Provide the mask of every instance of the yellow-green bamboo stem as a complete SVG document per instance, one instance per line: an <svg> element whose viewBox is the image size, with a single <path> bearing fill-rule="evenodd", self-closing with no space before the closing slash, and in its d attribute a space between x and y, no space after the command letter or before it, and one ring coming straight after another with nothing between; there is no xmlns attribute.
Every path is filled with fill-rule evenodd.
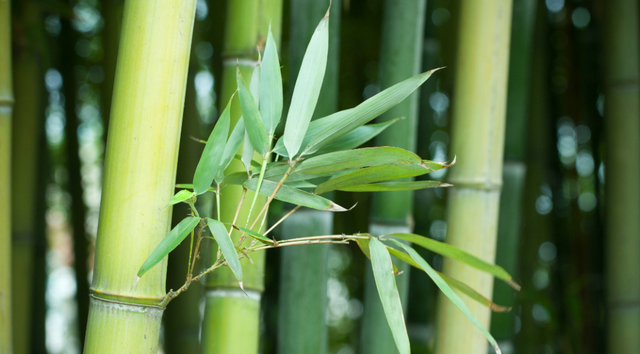
<svg viewBox="0 0 640 354"><path fill-rule="evenodd" d="M424 22L427 1L409 1L388 0L385 2L380 65L381 88L386 88L421 72ZM377 290L370 263L367 263L366 269L363 322L361 344L361 353L397 353L396 345L388 325ZM383 234L397 232L413 232L413 191L403 192L393 192L375 193L372 199L370 233L378 236ZM417 136L419 92L415 92L407 99L384 114L379 121L385 121L401 117L405 118L392 126L376 138L376 146L397 146L412 151L416 150ZM410 266L402 262L395 262L402 273L396 280L405 312L408 300Z"/></svg>
<svg viewBox="0 0 640 354"><path fill-rule="evenodd" d="M202 353L258 353L260 305L261 294L263 290L264 252L259 252L251 255L253 263L247 258L241 259L244 286L248 296L241 291L235 277L228 267L224 267L212 273L207 277L205 294L206 304L202 335ZM230 0L227 5L227 13L223 61L222 88L219 97L220 113L236 89L236 65L238 64L246 82L250 79L258 57L256 45L265 41L270 21L273 34L279 47L281 24L282 0ZM221 222L232 222L243 193L240 186L227 186L221 195ZM235 125L241 114L239 99L235 96L231 108L231 127ZM244 223L248 218L250 203L245 201L238 217L238 223ZM250 222L254 220L267 199L260 196L253 210ZM236 160L232 162L225 173L244 171L242 164ZM247 192L245 200L251 202L254 198L253 192ZM240 235L235 231L231 236L237 244ZM210 254L216 254L218 245L213 245L210 250ZM243 243L248 246L251 241L248 237ZM256 160L261 161L262 157L254 156Z"/></svg>
<svg viewBox="0 0 640 354"><path fill-rule="evenodd" d="M11 45L11 12L9 0L0 1L0 353L12 353L12 330L11 271L11 196L11 120L13 104Z"/></svg>
<svg viewBox="0 0 640 354"><path fill-rule="evenodd" d="M106 141L108 134L108 129L112 100L116 69L116 64L122 21L124 2L123 0L106 0L101 2L102 9L101 13L104 20L104 26L102 31L103 55L102 65L104 74L104 77L101 88L101 110L103 125L103 137Z"/></svg>
<svg viewBox="0 0 640 354"><path fill-rule="evenodd" d="M512 0L491 0L485 1L463 0L461 4L460 32L454 98L451 155L457 155L458 163L451 170L450 181L455 186L448 190L447 223L446 242L492 263L495 256L503 155L510 30L512 11ZM462 313L445 297L440 294L438 302L436 353L487 353L486 339ZM493 287L493 277L466 265L444 258L443 269L446 274L469 285L487 298L491 298ZM467 305L471 311L485 327L489 326L491 310L465 297Z"/></svg>
<svg viewBox="0 0 640 354"><path fill-rule="evenodd" d="M110 132L106 148L104 177L88 325L85 343L85 353L156 353L163 309L158 305L165 293L166 261L151 269L133 286L138 270L148 256L169 231L171 208L164 208L173 195L188 65L196 1L130 0L125 4L110 123Z"/></svg>
<svg viewBox="0 0 640 354"><path fill-rule="evenodd" d="M15 42L21 44L15 47L15 52L13 81L15 96L14 118L12 128L11 200L13 241L12 246L12 297L13 351L17 354L30 352L32 328L31 324L32 314L32 288L33 256L35 240L34 230L36 198L33 192L36 188L38 137L38 121L42 114L41 107L40 85L42 78L35 50L34 31L40 20L40 12L36 5L31 2L23 2L17 14L22 30L14 32Z"/></svg>
<svg viewBox="0 0 640 354"><path fill-rule="evenodd" d="M640 352L640 305L640 182L640 120L640 89L639 85L640 73L640 38L638 18L639 9L637 0L612 0L606 2L604 49L606 63L605 76L605 109L606 173L605 192L607 283L608 326L607 331L608 353L635 353Z"/></svg>
<svg viewBox="0 0 640 354"><path fill-rule="evenodd" d="M518 247L521 233L522 203L524 180L527 167L524 160L526 147L527 135L526 125L529 118L529 92L531 72L530 68L533 32L536 9L536 0L514 0L508 86L505 144L505 160L503 172L503 189L501 194L496 255L496 264L500 265L511 274L517 274L518 256ZM512 347L511 340L513 336L514 326L513 322L516 311L500 313L493 312L491 322L491 332L498 341L508 342L507 346ZM494 282L494 302L506 306L513 307L515 300L515 293L512 288L503 282Z"/></svg>

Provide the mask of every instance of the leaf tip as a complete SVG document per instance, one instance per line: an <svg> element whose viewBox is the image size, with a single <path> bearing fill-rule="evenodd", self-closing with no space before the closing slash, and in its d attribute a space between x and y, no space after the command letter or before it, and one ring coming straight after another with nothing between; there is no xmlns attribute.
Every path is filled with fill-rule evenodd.
<svg viewBox="0 0 640 354"><path fill-rule="evenodd" d="M498 345L496 344L494 345L494 349L496 353L497 354L502 354L502 353Z"/></svg>
<svg viewBox="0 0 640 354"><path fill-rule="evenodd" d="M446 183L442 183L438 186L441 187L451 187L455 186L452 184Z"/></svg>
<svg viewBox="0 0 640 354"><path fill-rule="evenodd" d="M512 310L512 307L509 307L498 305L492 302L490 306L489 306L491 311L500 313L509 312Z"/></svg>
<svg viewBox="0 0 640 354"><path fill-rule="evenodd" d="M132 286L131 290L133 290L133 289L137 283L141 278L141 275L138 274L136 277L136 278Z"/></svg>
<svg viewBox="0 0 640 354"><path fill-rule="evenodd" d="M452 166L455 165L457 158L456 154L455 156L454 154L454 159L449 163L447 163L443 164L443 168L447 168Z"/></svg>
<svg viewBox="0 0 640 354"><path fill-rule="evenodd" d="M239 280L238 283L240 288L245 295L245 296L249 297L249 296L245 290L243 285L243 281L241 280Z"/></svg>
<svg viewBox="0 0 640 354"><path fill-rule="evenodd" d="M511 287L517 291L519 291L521 290L521 286L512 279L508 279L510 280L506 280L507 284L511 286Z"/></svg>
<svg viewBox="0 0 640 354"><path fill-rule="evenodd" d="M326 13L324 17L322 18L324 19L328 19L330 14L330 10L332 5L332 0L330 0L329 8L328 8Z"/></svg>
<svg viewBox="0 0 640 354"><path fill-rule="evenodd" d="M348 211L348 209L346 209L343 207L331 201L330 204L325 210L330 211L337 212L341 212Z"/></svg>

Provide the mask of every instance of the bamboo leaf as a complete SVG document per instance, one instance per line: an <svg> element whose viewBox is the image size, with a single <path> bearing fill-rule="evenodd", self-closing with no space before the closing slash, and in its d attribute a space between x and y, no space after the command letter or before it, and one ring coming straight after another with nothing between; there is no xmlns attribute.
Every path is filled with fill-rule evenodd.
<svg viewBox="0 0 640 354"><path fill-rule="evenodd" d="M330 191L347 188L347 187L360 185L402 178L419 176L430 172L426 166L410 164L390 164L386 165L382 165L369 167L345 174L329 180L318 185L315 191L316 194L322 194Z"/></svg>
<svg viewBox="0 0 640 354"><path fill-rule="evenodd" d="M230 109L232 96L211 133L196 169L194 176L194 192L198 195L207 192L219 170L221 161L225 147L229 130L230 120Z"/></svg>
<svg viewBox="0 0 640 354"><path fill-rule="evenodd" d="M253 97L257 107L260 108L260 86L261 68L261 64L257 63L252 74L249 86L249 91Z"/></svg>
<svg viewBox="0 0 640 354"><path fill-rule="evenodd" d="M378 135L392 125L402 118L397 118L382 123L372 124L361 126L350 132L328 143L313 154L315 156L337 151L342 151L356 148L377 136Z"/></svg>
<svg viewBox="0 0 640 354"><path fill-rule="evenodd" d="M343 188L339 188L336 190L351 192L373 192L417 190L426 188L447 187L451 186L453 185L436 181L392 181L390 182L386 182L370 184L358 185Z"/></svg>
<svg viewBox="0 0 640 354"><path fill-rule="evenodd" d="M291 187L298 188L314 188L317 186L314 184L310 183L306 181L286 181L284 184Z"/></svg>
<svg viewBox="0 0 640 354"><path fill-rule="evenodd" d="M438 69L435 69L430 71L414 76L399 83L377 94L354 108L347 114L333 124L328 125L315 135L304 149L303 154L309 154L313 153L323 146L332 141L367 123L401 102L421 85Z"/></svg>
<svg viewBox="0 0 640 354"><path fill-rule="evenodd" d="M191 191L184 189L176 193L172 198L166 207L177 204L178 203L183 202L190 199L195 196L195 193Z"/></svg>
<svg viewBox="0 0 640 354"><path fill-rule="evenodd" d="M320 174L333 173L344 170L380 165L391 164L410 164L422 166L422 161L420 157L414 153L397 147L370 147L343 151L339 151L313 157L301 162L292 173Z"/></svg>
<svg viewBox="0 0 640 354"><path fill-rule="evenodd" d="M497 278L503 280L515 289L520 291L520 286L514 282L510 274L501 267L497 265L486 262L468 253L450 245L429 238L414 234L402 233L394 233L382 236L390 236L411 242L440 255L454 259L477 269L491 274Z"/></svg>
<svg viewBox="0 0 640 354"><path fill-rule="evenodd" d="M158 263L180 244L189 233L197 226L201 219L198 217L188 217L184 219L170 231L168 235L163 239L145 261L138 272L136 281L150 269L154 267Z"/></svg>
<svg viewBox="0 0 640 354"><path fill-rule="evenodd" d="M369 248L373 273L378 291L384 311L386 317L398 350L400 354L410 354L410 344L404 320L402 306L395 279L393 273L393 264L389 253L385 245L376 238L371 238L369 244Z"/></svg>
<svg viewBox="0 0 640 354"><path fill-rule="evenodd" d="M244 119L246 130L252 145L257 152L264 156L268 150L268 136L261 116L255 100L244 82L238 66L237 71L237 83L240 103Z"/></svg>
<svg viewBox="0 0 640 354"><path fill-rule="evenodd" d="M218 244L226 260L228 265L234 274L237 280L241 282L243 278L242 269L239 258L233 243L224 225L220 221L209 218L207 218L207 226Z"/></svg>
<svg viewBox="0 0 640 354"><path fill-rule="evenodd" d="M271 31L271 25L269 28L264 55L261 67L260 78L260 95L259 99L260 105L260 110L265 126L267 132L272 136L281 118L283 107L283 93L282 80L277 50L274 38Z"/></svg>
<svg viewBox="0 0 640 354"><path fill-rule="evenodd" d="M272 244L275 242L274 241L261 234L257 233L253 231L236 225L232 225L232 227L257 240L267 244Z"/></svg>
<svg viewBox="0 0 640 354"><path fill-rule="evenodd" d="M224 172L231 162L235 156L242 143L245 133L245 127L243 117L240 117L229 138L225 146L218 171L215 177L216 184L221 184L224 177Z"/></svg>
<svg viewBox="0 0 640 354"><path fill-rule="evenodd" d="M283 138L285 147L290 158L294 157L299 151L316 106L326 69L328 49L328 31L329 11L320 22L313 34L304 56L301 65L294 89L291 103L288 114Z"/></svg>
<svg viewBox="0 0 640 354"><path fill-rule="evenodd" d="M460 298L451 288L429 264L412 248L394 239L389 239L394 243L405 250L415 262L419 264L422 269L427 273L445 295L453 302L455 306L459 308L468 319L478 328L491 344L497 353L501 353L496 341L492 336L482 325L470 311L464 302Z"/></svg>
<svg viewBox="0 0 640 354"><path fill-rule="evenodd" d="M336 204L328 199L322 197L287 185L282 185L276 194L275 199L290 203L307 207L318 210L323 210L339 212L348 210ZM266 196L270 196L276 188L277 183L269 180L263 180L259 193ZM243 184L250 190L255 191L257 186L257 179L253 178Z"/></svg>
<svg viewBox="0 0 640 354"><path fill-rule="evenodd" d="M243 148L241 160L248 174L252 167L257 166L261 164L253 160L254 150L253 146L245 129Z"/></svg>

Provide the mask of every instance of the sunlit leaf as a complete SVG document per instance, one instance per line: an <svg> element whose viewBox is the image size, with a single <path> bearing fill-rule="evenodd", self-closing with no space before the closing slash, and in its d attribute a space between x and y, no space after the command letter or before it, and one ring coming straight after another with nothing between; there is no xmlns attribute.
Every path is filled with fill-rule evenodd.
<svg viewBox="0 0 640 354"><path fill-rule="evenodd" d="M198 217L187 217L175 226L163 240L158 245L145 261L139 270L137 275L140 277L157 264L182 242L187 235L197 226L201 219Z"/></svg>
<svg viewBox="0 0 640 354"><path fill-rule="evenodd" d="M498 354L500 350L496 341L493 337L482 325L470 311L464 302L460 298L442 278L414 249L407 245L394 239L389 239L398 246L404 249L409 255L429 276L433 280L443 293L446 296L453 302L456 307L461 310L464 315L478 328L491 344Z"/></svg>
<svg viewBox="0 0 640 354"><path fill-rule="evenodd" d="M204 193L208 190L220 168L220 164L226 144L230 123L230 108L233 95L217 122L208 140L196 169L194 176L194 192L198 195Z"/></svg>
<svg viewBox="0 0 640 354"><path fill-rule="evenodd" d="M341 151L334 152L309 158L301 162L291 174L299 173L316 174L332 173L344 170L380 165L391 164L411 164L424 167L421 158L414 153L397 147L372 147Z"/></svg>
<svg viewBox="0 0 640 354"><path fill-rule="evenodd" d="M390 182L385 182L352 186L336 189L341 191L356 192L373 192L396 191L418 190L426 188L447 187L451 186L450 184L434 181L394 181Z"/></svg>
<svg viewBox="0 0 640 354"><path fill-rule="evenodd" d="M226 144L217 174L216 173L215 180L218 185L222 182L224 175L225 170L236 155L236 153L240 147L244 138L245 132L245 127L243 117L241 117L236 124Z"/></svg>
<svg viewBox="0 0 640 354"><path fill-rule="evenodd" d="M207 225L214 238L218 244L227 263L230 268L239 282L242 281L243 277L242 269L239 258L233 243L224 225L217 220L207 218Z"/></svg>
<svg viewBox="0 0 640 354"><path fill-rule="evenodd" d="M307 207L318 210L337 211L346 211L347 209L323 197L283 184L275 196L275 199L290 203ZM259 193L266 196L270 196L276 188L277 183L269 180L264 180ZM244 186L255 192L258 180L254 178L244 183Z"/></svg>
<svg viewBox="0 0 640 354"><path fill-rule="evenodd" d="M294 157L299 151L316 106L323 80L326 68L328 49L328 31L329 11L320 22L313 34L304 56L301 65L294 89L288 114L283 137L288 156Z"/></svg>
<svg viewBox="0 0 640 354"><path fill-rule="evenodd" d="M260 110L266 129L269 134L273 134L281 118L283 107L283 93L282 80L279 61L275 41L271 31L271 26L269 26L263 61L262 61L260 77L260 95L259 99L260 105Z"/></svg>
<svg viewBox="0 0 640 354"><path fill-rule="evenodd" d="M370 238L369 247L372 268L376 284L384 312L398 350L400 354L410 354L410 344L405 324L401 302L393 272L393 266L391 258L386 246L375 238Z"/></svg>
<svg viewBox="0 0 640 354"><path fill-rule="evenodd" d="M192 198L195 196L195 193L191 191L184 189L185 190L181 190L174 195L170 201L167 206L169 206L174 205L178 203L183 202Z"/></svg>
<svg viewBox="0 0 640 354"><path fill-rule="evenodd" d="M253 147L260 154L264 156L268 149L268 135L266 131L255 100L246 85L242 77L239 67L237 69L237 82L239 99L244 119L246 131Z"/></svg>
<svg viewBox="0 0 640 354"><path fill-rule="evenodd" d="M350 132L328 143L313 154L315 156L337 151L350 150L358 147L375 137L392 125L400 120L400 118L389 120L382 123L372 124L361 126Z"/></svg>

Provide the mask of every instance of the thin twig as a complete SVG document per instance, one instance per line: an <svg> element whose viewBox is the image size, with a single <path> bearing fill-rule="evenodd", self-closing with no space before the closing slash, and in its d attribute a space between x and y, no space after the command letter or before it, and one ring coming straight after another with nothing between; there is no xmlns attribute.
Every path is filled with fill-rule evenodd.
<svg viewBox="0 0 640 354"><path fill-rule="evenodd" d="M296 161L294 159L289 165L289 167L285 173L276 186L274 190L270 196L269 196L267 201L249 229L253 229L255 225L261 216L265 213L269 206L271 202L275 197L275 196L286 180L289 176L291 171L295 165ZM257 194L258 190L256 190Z"/></svg>
<svg viewBox="0 0 640 354"><path fill-rule="evenodd" d="M290 216L302 206L300 205L298 205L294 208L279 220L269 229L263 234L265 236L281 223L287 218Z"/></svg>

